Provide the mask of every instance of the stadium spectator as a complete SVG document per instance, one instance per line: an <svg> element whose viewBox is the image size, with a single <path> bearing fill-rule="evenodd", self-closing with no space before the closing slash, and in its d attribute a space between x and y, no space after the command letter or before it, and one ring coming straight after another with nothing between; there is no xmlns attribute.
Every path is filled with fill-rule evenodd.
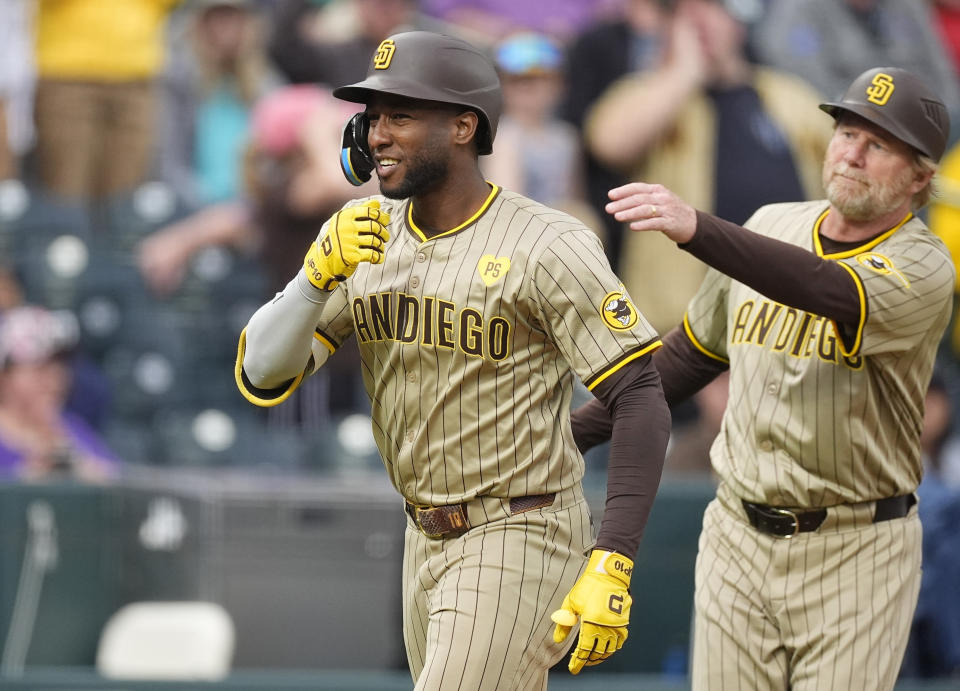
<svg viewBox="0 0 960 691"><path fill-rule="evenodd" d="M808 117L817 108L818 96L810 86L792 75L750 63L746 55L746 29L726 8L722 0L677 0L669 25L668 39L663 45L662 61L656 68L628 73L611 85L590 108L584 123L584 136L590 152L607 167L638 179L660 182L696 206L732 222L743 223L757 206L772 202L817 197L821 192L821 164L831 133L830 122ZM704 275L705 267L691 256L678 257L668 240L656 234L627 233L624 239L620 259L627 288L658 331L664 333L676 324Z"/></svg>
<svg viewBox="0 0 960 691"><path fill-rule="evenodd" d="M210 205L148 236L138 248L137 261L143 276L155 294L165 297L178 289L194 256L205 247L222 246L258 255L267 278L267 299L285 285L289 275L301 266L298 257L304 253L327 217L358 192L344 177L338 165L342 127L356 108L332 98L328 90L313 85L291 85L279 88L257 103L252 114L248 145L244 160L244 198ZM279 424L319 424L330 417L330 407L347 413L364 407L353 349L347 348L341 363L297 393L294 404L270 409L267 414Z"/></svg>
<svg viewBox="0 0 960 691"><path fill-rule="evenodd" d="M469 30L491 42L495 42L512 33L519 31L533 31L546 34L563 41L570 39L580 28L589 23L616 15L627 0L594 0L587 2L580 0L541 0L537 2L518 2L514 0L420 0L424 12Z"/></svg>
<svg viewBox="0 0 960 691"><path fill-rule="evenodd" d="M169 43L177 49L172 51L163 76L160 160L161 175L189 205L196 207L235 198L241 191L243 149L246 144L251 110L256 102L281 84L279 76L271 69L266 53L266 26L253 0L197 0L187 6L186 17Z"/></svg>
<svg viewBox="0 0 960 691"><path fill-rule="evenodd" d="M332 98L327 90L309 85L294 85L278 88L256 104L252 113L243 160L243 197L210 205L153 233L144 240L138 249L138 264L149 286L159 296L168 295L179 287L192 257L207 246L225 246L242 251L255 251L261 254L268 277L270 295L284 285L294 251L307 247L315 236L317 226L356 191L343 177L338 164L341 129L353 110Z"/></svg>
<svg viewBox="0 0 960 691"><path fill-rule="evenodd" d="M37 3L35 52L38 75L35 109L37 134L36 157L39 178L44 187L60 197L76 199L103 199L130 190L145 178L151 165L155 146L156 82L164 63L164 33L169 13L180 0L41 0Z"/></svg>
<svg viewBox="0 0 960 691"><path fill-rule="evenodd" d="M481 163L485 176L503 186L545 204L571 213L597 232L602 232L603 222L585 201L583 170L583 155L579 133L571 124L557 117L556 109L565 87L562 46L555 40L544 34L522 32L510 36L497 44L493 53L500 77L503 95L503 111L498 128L498 148Z"/></svg>
<svg viewBox="0 0 960 691"><path fill-rule="evenodd" d="M30 22L29 6L27 0L8 0L0 3L0 180L20 177L20 160L31 144L33 135L32 104L35 75L32 51L32 28Z"/></svg>
<svg viewBox="0 0 960 691"><path fill-rule="evenodd" d="M79 417L88 425L99 432L103 430L111 413L112 395L109 381L99 365L86 353L78 348L69 359L71 371L69 379L71 384L65 407L68 412ZM22 284L16 269L12 266L0 261L0 315L16 308L24 307L27 303Z"/></svg>
<svg viewBox="0 0 960 691"><path fill-rule="evenodd" d="M317 83L331 88L362 79L366 73L370 58L383 38L405 29L418 29L454 33L454 28L419 12L417 0L346 0L349 17L337 23L336 31L314 31L310 25L317 15L318 5L307 0L276 0L274 5L273 26L269 48L269 56L287 80L293 83Z"/></svg>
<svg viewBox="0 0 960 691"><path fill-rule="evenodd" d="M743 223L758 205L795 198L810 198L821 194L821 164L831 133L830 123L805 115L816 110L818 98L813 88L792 75L751 63L746 52L746 27L718 0L676 0L667 13L649 0L634 0L633 9L651 26L642 51L655 51L646 58L646 67L626 71L600 94L584 113L584 137L589 154L606 170L617 171L617 176L661 182L695 204L731 221ZM678 322L705 273L705 266L687 253L676 253L668 240L658 234L624 233L618 225L611 237L623 236L619 250L620 274L638 306L662 335ZM726 381L718 378L673 412L674 435L666 469L708 471L706 435L724 406ZM623 40L620 50L629 51L636 45Z"/></svg>
<svg viewBox="0 0 960 691"><path fill-rule="evenodd" d="M65 406L70 387L71 371L69 357L78 340L78 327L71 313L49 311L39 306L17 306L0 315L0 478L30 481L53 479L106 480L118 474L119 463L96 432L78 416L67 411Z"/></svg>
<svg viewBox="0 0 960 691"><path fill-rule="evenodd" d="M855 77L868 68L881 65L900 67L925 76L947 105L952 122L960 121L960 88L948 53L937 31L929 1L877 0L776 0L755 28L754 43L758 60L777 68L794 73L812 84L824 98L837 98ZM953 133L951 141L956 141L957 134Z"/></svg>
<svg viewBox="0 0 960 691"><path fill-rule="evenodd" d="M582 130L587 113L594 103L611 84L628 73L641 73L659 64L666 15L663 10L672 0L626 0L619 14L590 24L568 44L565 64L567 88L559 108L560 117L572 123L578 130ZM607 255L613 269L618 270L622 234L619 224L602 210L608 201L607 191L626 182L627 178L621 171L613 170L598 160L590 150L585 149L586 197L589 204L603 221Z"/></svg>

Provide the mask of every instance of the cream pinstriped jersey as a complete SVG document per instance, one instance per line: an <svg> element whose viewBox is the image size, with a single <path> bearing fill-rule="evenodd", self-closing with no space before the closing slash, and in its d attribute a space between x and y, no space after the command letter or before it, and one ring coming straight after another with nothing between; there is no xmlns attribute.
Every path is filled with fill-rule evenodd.
<svg viewBox="0 0 960 691"><path fill-rule="evenodd" d="M791 243L842 263L855 278L860 289L862 318L858 330L841 342L832 321L773 302L750 288L711 270L690 304L684 321L688 336L702 351L730 362L730 396L720 433L711 450L712 463L720 476L741 498L781 506L812 507L871 500L915 491L923 471L919 443L925 392L931 375L937 346L950 316L955 271L946 247L915 216L857 249L825 256L819 242L818 229L828 207L823 201L766 205L745 224L751 230Z"/></svg>
<svg viewBox="0 0 960 691"><path fill-rule="evenodd" d="M607 262L598 238L578 220L513 193L494 188L484 206L466 224L428 240L411 221L409 203L373 196L390 215L390 238L382 265L363 264L329 299L316 332L334 350L352 334L358 339L365 385L372 403L373 431L388 473L398 490L409 501L424 505L447 505L482 495L507 497L546 493L570 487L583 477L583 461L573 442L568 415L575 374L590 388L627 362L659 346L659 338L635 308Z"/></svg>

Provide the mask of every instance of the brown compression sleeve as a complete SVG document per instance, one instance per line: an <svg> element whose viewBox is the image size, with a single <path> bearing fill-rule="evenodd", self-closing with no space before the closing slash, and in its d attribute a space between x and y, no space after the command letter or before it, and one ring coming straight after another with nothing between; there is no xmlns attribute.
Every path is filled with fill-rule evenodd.
<svg viewBox="0 0 960 691"><path fill-rule="evenodd" d="M594 398L574 410L571 415L571 425L574 438L578 450L582 453L610 439L612 432L612 422L610 414L604 404L599 400Z"/></svg>
<svg viewBox="0 0 960 691"><path fill-rule="evenodd" d="M726 364L705 355L694 347L682 328L676 326L663 339L663 346L653 353L653 361L659 373L665 398L670 407L684 401L727 369ZM610 439L613 425L610 414L604 403L595 398L573 411L571 418L572 430L577 447L582 453Z"/></svg>
<svg viewBox="0 0 960 691"><path fill-rule="evenodd" d="M696 235L680 247L714 268L770 298L789 306L829 318L840 324L856 326L860 322L861 308L857 285L849 273L834 261L822 259L812 252L797 246L762 235L698 210Z"/></svg>
<svg viewBox="0 0 960 691"><path fill-rule="evenodd" d="M597 547L615 551L633 559L636 553L660 482L671 425L669 410L662 396L659 375L648 354L633 361L595 387L592 391L607 409L612 431L607 474L607 492L604 515L598 532Z"/></svg>
<svg viewBox="0 0 960 691"><path fill-rule="evenodd" d="M706 355L695 347L681 326L671 330L663 339L663 346L653 354L653 359L661 378L661 383L667 403L672 407L690 397L709 383L728 368L727 364Z"/></svg>

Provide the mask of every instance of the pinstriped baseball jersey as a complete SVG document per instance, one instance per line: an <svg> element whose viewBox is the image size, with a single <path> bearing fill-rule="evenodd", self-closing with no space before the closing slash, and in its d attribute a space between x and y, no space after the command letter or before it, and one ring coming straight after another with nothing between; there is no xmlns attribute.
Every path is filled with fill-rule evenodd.
<svg viewBox="0 0 960 691"><path fill-rule="evenodd" d="M598 238L578 220L493 185L489 197L476 214L462 225L428 239L415 224L410 202L374 197L390 215L390 238L382 264L362 263L328 300L317 328L317 337L333 351L352 334L358 339L364 383L371 400L374 434L391 480L407 501L422 505L448 505L483 495L506 497L546 493L569 488L582 479L584 463L573 442L568 415L574 374L591 388L620 367L659 346L657 335L633 306L620 281L610 269Z"/></svg>
<svg viewBox="0 0 960 691"><path fill-rule="evenodd" d="M840 262L855 279L861 299L861 321L857 328L838 339L836 325L825 318L781 305L712 269L690 304L684 322L689 338L705 353L731 362L730 394L720 434L711 449L711 460L720 477L742 498L772 505L810 507L865 501L912 492L918 486L922 470L919 441L925 391L933 366L937 345L950 316L954 271L946 247L913 215L895 227L856 248L834 254L824 254L817 230L828 212L824 201L766 205L745 224L752 230L808 249L819 255Z"/></svg>

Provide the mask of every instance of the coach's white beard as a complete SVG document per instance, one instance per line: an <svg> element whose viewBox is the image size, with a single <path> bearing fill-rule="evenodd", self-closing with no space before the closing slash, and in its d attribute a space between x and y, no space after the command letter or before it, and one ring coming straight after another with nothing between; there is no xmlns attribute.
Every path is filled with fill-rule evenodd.
<svg viewBox="0 0 960 691"><path fill-rule="evenodd" d="M871 180L858 171L852 170L846 163L840 162L833 165L826 161L823 168L823 185L828 201L845 217L853 221L869 221L887 214L899 207L909 195L907 190L913 178L913 169L907 168L899 175L887 181L878 182Z"/></svg>

